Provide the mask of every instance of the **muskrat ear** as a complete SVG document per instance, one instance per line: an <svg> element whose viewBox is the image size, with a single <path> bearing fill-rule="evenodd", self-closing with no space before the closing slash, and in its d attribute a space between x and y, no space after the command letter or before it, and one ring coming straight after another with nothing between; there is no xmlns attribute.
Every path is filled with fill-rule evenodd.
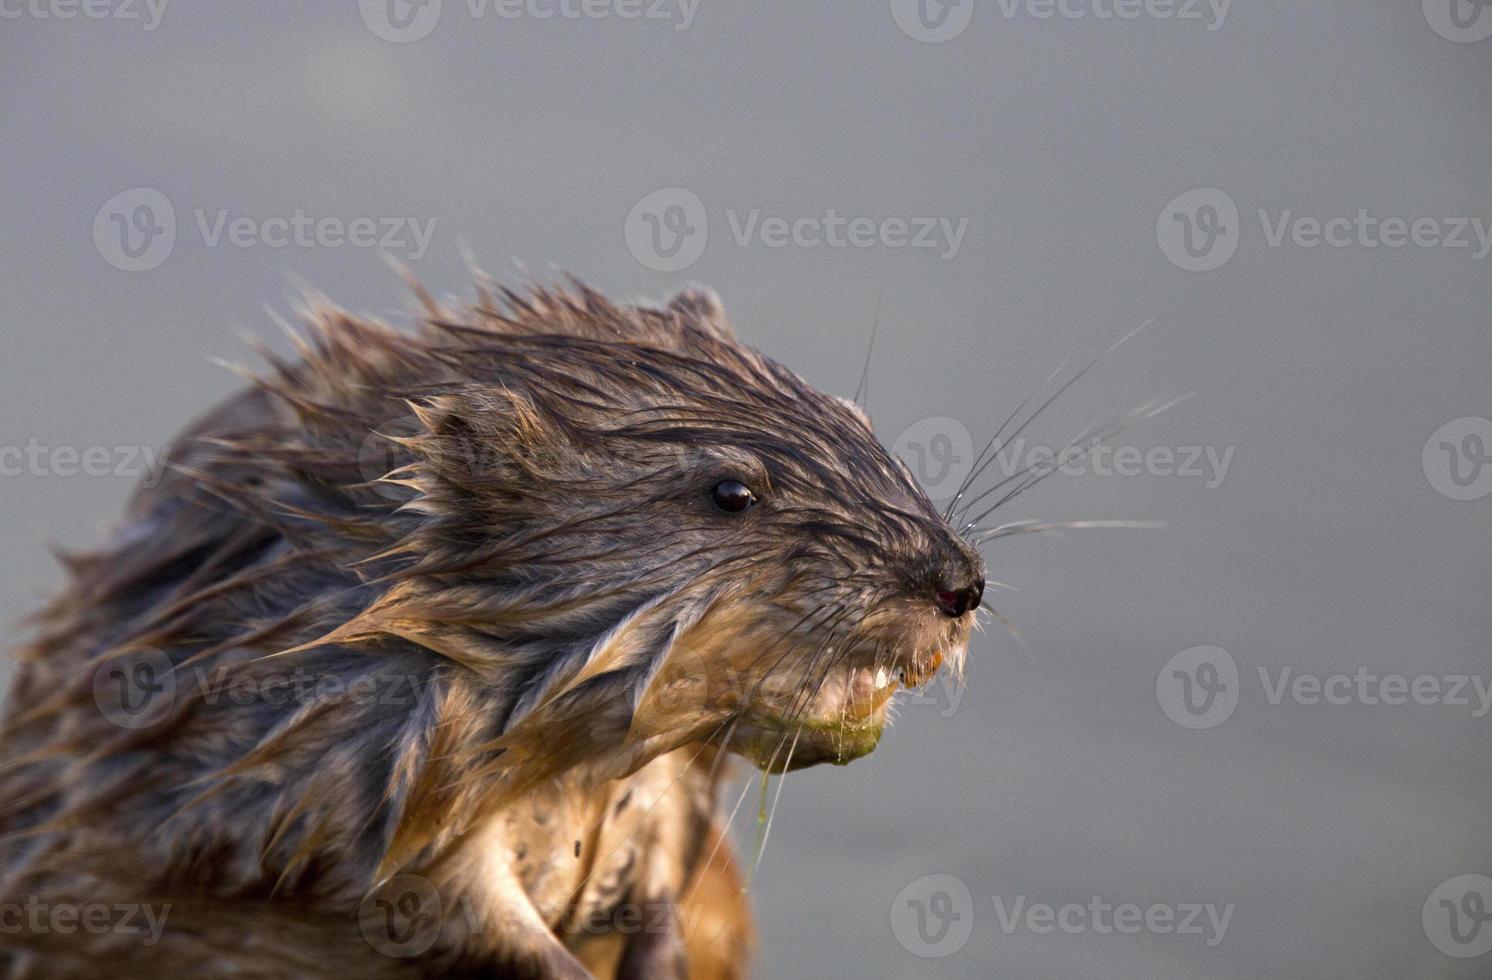
<svg viewBox="0 0 1492 980"><path fill-rule="evenodd" d="M668 309L678 314L687 321L711 336L723 341L735 343L736 336L727 316L720 297L713 289L697 284L693 284L672 298L668 305Z"/></svg>

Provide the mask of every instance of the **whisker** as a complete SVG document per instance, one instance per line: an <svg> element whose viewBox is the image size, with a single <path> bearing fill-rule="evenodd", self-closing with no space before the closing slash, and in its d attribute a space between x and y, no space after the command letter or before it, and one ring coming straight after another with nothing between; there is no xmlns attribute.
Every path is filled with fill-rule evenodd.
<svg viewBox="0 0 1492 980"><path fill-rule="evenodd" d="M1151 317L1141 323L1092 359L1070 379L1065 382L1034 411L1010 436L1010 440L1014 440L1048 408L1059 398L1074 386L1097 365L1154 322L1155 318ZM987 492L969 501L959 510L950 509L950 517L956 517L960 520L976 502L986 496ZM1067 361L1044 383L1048 385L1065 366ZM988 466L999 455L998 451L981 469ZM966 487L960 490L959 497L965 492Z"/></svg>
<svg viewBox="0 0 1492 980"><path fill-rule="evenodd" d="M1147 420L1185 401L1188 395L1165 402L1154 400L1142 404L1120 418L1107 424L1095 435L1091 435L1098 427L1097 422L1088 426L1042 467L1030 463L1020 471L1000 481L980 495L981 499L1016 480L1024 480L963 526L963 534L977 529L980 522L1002 506L1060 470L1062 465L1083 459L1098 447L1105 444L1137 422ZM1067 451L1076 447L1085 437L1092 440L1071 460L1065 458Z"/></svg>
<svg viewBox="0 0 1492 980"><path fill-rule="evenodd" d="M1058 469L1063 465L1065 451L1092 437L1094 443L1084 451L1084 455L1103 441L1118 434L1122 429L1117 427L1126 423L1136 410L1102 425L1098 420L1086 426L1049 460L1043 463L1031 462L988 487L969 501L965 511L1011 483L1020 480L1033 473L1045 474ZM967 531L975 527L987 512L963 525L963 530ZM1141 407L1149 407L1154 402L1147 402Z"/></svg>
<svg viewBox="0 0 1492 980"><path fill-rule="evenodd" d="M1104 528L1113 529L1165 529L1165 522L1145 520L1072 520L1070 521L1048 522L1021 521L1004 524L985 532L973 542L978 546L999 538L1026 533L1049 533L1063 530Z"/></svg>
<svg viewBox="0 0 1492 980"><path fill-rule="evenodd" d="M995 461L1003 450L1003 446L986 461L985 455L999 443L1005 430L1035 397L1037 393L1033 392L1020 402L1015 409L1001 424L977 456L969 474L964 478L949 505L943 513L944 522L951 522L956 508L963 496L988 466ZM1070 358L1066 358L1048 377L1040 387L1048 385L1064 370Z"/></svg>
<svg viewBox="0 0 1492 980"><path fill-rule="evenodd" d="M1016 439L1048 408L1059 398L1073 387L1105 357L1115 348L1111 349L1096 357L1065 382L1050 396L1019 426L1011 433L1010 440ZM956 516L960 519L970 507L986 494L982 494L964 505Z"/></svg>
<svg viewBox="0 0 1492 980"><path fill-rule="evenodd" d="M868 396L868 379L873 353L878 331L885 288L885 281L883 276L879 285L868 347L862 368L862 372L852 401L868 413L868 407L865 400Z"/></svg>
<svg viewBox="0 0 1492 980"><path fill-rule="evenodd" d="M715 844L701 866L701 872L696 874L694 880L680 898L678 904L682 905L687 903L704 878L703 870L708 869L725 842L728 835L734 831L734 826L737 815L751 789L752 781L744 779L742 790L725 823L724 829L718 834ZM717 756L717 760L726 754L722 752Z"/></svg>
<svg viewBox="0 0 1492 980"><path fill-rule="evenodd" d="M795 696L788 713L783 716L784 722L793 723L810 706L837 665L848 655L849 651L841 645L822 669L818 669L818 661L839 642L841 637L840 628L853 613L853 609L847 605L828 625L829 634L805 663L795 687L800 688L800 693ZM817 670L818 681L810 687L807 679Z"/></svg>
<svg viewBox="0 0 1492 980"><path fill-rule="evenodd" d="M989 613L996 621L1000 623L1010 637L1021 647L1022 651L1029 655L1031 651L1015 625L986 602L981 602L980 609Z"/></svg>
<svg viewBox="0 0 1492 980"><path fill-rule="evenodd" d="M764 856L772 825L787 777L787 771L779 775L777 789L760 838L754 862L746 877L747 887L752 882ZM784 766L785 770L791 770L791 761L802 732L802 725L798 724Z"/></svg>

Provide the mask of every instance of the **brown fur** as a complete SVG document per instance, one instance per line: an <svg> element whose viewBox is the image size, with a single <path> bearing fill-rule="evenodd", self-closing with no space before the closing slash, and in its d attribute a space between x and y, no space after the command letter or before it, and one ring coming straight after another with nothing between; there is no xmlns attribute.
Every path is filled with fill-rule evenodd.
<svg viewBox="0 0 1492 980"><path fill-rule="evenodd" d="M716 802L724 746L771 770L852 758L874 747L885 709L864 703L866 679L880 666L918 678L962 655L972 616L942 617L927 598L948 574L982 579L982 565L878 444L862 414L738 343L712 295L691 291L665 309L618 306L583 288L493 298L484 287L476 307L449 310L429 299L419 334L408 336L317 302L301 350L182 435L165 479L136 493L114 538L96 554L71 557L72 585L40 618L39 638L23 650L0 743L0 864L4 903L144 905L170 913L157 943L125 930L0 929L0 960L9 976L178 975L586 975L579 959L618 976L743 977L752 931ZM747 482L762 502L742 515L715 511L708 490L722 478ZM376 931L399 916L428 930L418 951ZM617 923L626 911L644 913L646 928Z"/></svg>

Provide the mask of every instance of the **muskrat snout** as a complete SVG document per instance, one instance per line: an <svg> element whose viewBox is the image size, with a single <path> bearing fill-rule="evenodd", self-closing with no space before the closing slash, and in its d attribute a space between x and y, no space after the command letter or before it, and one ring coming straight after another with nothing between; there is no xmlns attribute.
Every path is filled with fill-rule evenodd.
<svg viewBox="0 0 1492 980"><path fill-rule="evenodd" d="M935 597L941 611L948 616L956 618L977 607L982 598L984 583L982 579L974 583L961 587L939 590Z"/></svg>
<svg viewBox="0 0 1492 980"><path fill-rule="evenodd" d="M947 563L944 569L936 575L934 589L934 600L943 614L952 618L957 618L978 607L982 599L985 583L985 571L983 559L962 549L957 559Z"/></svg>

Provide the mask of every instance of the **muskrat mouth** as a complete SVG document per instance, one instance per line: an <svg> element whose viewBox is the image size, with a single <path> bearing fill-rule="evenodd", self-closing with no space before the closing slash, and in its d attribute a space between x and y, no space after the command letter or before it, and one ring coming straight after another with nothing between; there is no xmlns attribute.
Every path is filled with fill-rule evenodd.
<svg viewBox="0 0 1492 980"><path fill-rule="evenodd" d="M935 675L942 662L942 652L937 652L904 665L851 668L845 678L840 714L850 721L863 721L876 715L891 699L897 691L903 688L915 689L924 685ZM833 682L833 678L824 685L828 688Z"/></svg>
<svg viewBox="0 0 1492 980"><path fill-rule="evenodd" d="M798 686L787 692L768 682L743 709L736 734L729 740L732 748L766 771L781 772L826 762L845 764L871 752L877 745L886 722L889 705L897 691L921 687L933 678L944 660L941 650L919 656L900 658L895 663L867 666L853 662L830 671L809 693Z"/></svg>
<svg viewBox="0 0 1492 980"><path fill-rule="evenodd" d="M875 749L898 690L926 686L946 661L961 666L966 651L967 631L923 618L908 620L901 609L862 623L850 634L836 637L794 634L781 609L737 602L700 621L673 649L633 712L628 739L640 745L656 739L675 744L717 741L765 770L776 772L827 762L844 764Z"/></svg>

